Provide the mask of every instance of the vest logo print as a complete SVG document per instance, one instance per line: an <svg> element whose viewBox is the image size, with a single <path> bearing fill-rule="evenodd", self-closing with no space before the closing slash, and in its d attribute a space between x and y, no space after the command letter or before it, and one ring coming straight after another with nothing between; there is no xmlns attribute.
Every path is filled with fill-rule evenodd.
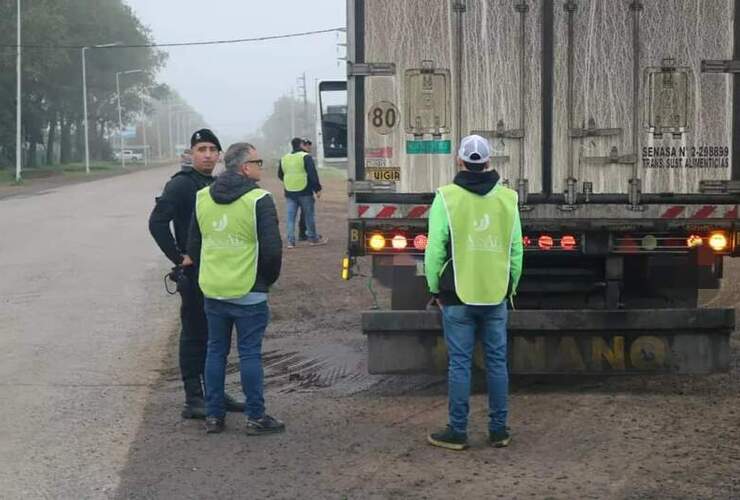
<svg viewBox="0 0 740 500"><path fill-rule="evenodd" d="M485 213L483 217L479 220L474 221L474 230L477 232L481 232L485 231L489 228L491 223L489 214Z"/></svg>
<svg viewBox="0 0 740 500"><path fill-rule="evenodd" d="M469 234L467 240L468 246L468 250L476 252L494 252L499 253L503 252L503 247L499 238L493 235L479 235Z"/></svg>
<svg viewBox="0 0 740 500"><path fill-rule="evenodd" d="M212 226L215 231L220 232L224 231L227 228L228 224L228 219L227 214L223 214L221 218L217 221L212 222Z"/></svg>

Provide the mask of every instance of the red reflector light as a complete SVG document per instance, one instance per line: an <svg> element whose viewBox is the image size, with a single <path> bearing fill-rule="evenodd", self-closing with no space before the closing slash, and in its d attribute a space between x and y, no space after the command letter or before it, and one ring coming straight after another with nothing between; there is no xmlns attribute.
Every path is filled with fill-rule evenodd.
<svg viewBox="0 0 740 500"><path fill-rule="evenodd" d="M428 239L426 235L422 234L419 234L414 238L413 243L415 249L422 251L426 249L428 243Z"/></svg>
<svg viewBox="0 0 740 500"><path fill-rule="evenodd" d="M574 236L570 235L564 235L561 239L560 244L561 248L565 250L572 250L575 248L576 244L576 239Z"/></svg>
<svg viewBox="0 0 740 500"><path fill-rule="evenodd" d="M538 245L540 249L544 250L548 250L552 249L553 245L553 239L551 236L547 235L543 235L539 237L538 241Z"/></svg>

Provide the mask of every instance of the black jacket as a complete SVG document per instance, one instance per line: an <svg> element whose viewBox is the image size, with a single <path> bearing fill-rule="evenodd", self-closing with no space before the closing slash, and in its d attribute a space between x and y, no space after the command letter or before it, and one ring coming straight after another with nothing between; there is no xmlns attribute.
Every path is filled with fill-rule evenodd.
<svg viewBox="0 0 740 500"><path fill-rule="evenodd" d="M285 197L296 198L304 196L312 196L313 194L322 190L318 175L313 158L307 154L304 158L304 165L308 178L308 182L306 187L304 190L297 192L293 192L285 191ZM284 178L284 173L280 162L278 170L278 177L282 182ZM291 152L293 153L300 152L304 150L299 149Z"/></svg>
<svg viewBox="0 0 740 500"><path fill-rule="evenodd" d="M178 172L166 183L161 196L157 197L155 206L149 218L149 231L162 251L176 266L182 262L182 255L186 253L186 249L190 224L194 210L197 191L209 185L214 181L213 177L202 174L191 167L184 167ZM174 238L170 227L171 221L174 227Z"/></svg>
<svg viewBox="0 0 740 500"><path fill-rule="evenodd" d="M469 191L479 195L485 195L495 187L499 180L499 174L494 170L480 173L466 171L460 171L455 177L453 183ZM447 265L441 275L439 285L439 298L443 305L460 305L462 302L457 295L455 291L454 265ZM447 242L447 260L452 259L451 241Z"/></svg>
<svg viewBox="0 0 740 500"><path fill-rule="evenodd" d="M258 263L256 280L251 292L268 292L270 287L278 278L280 273L282 260L282 242L279 230L277 213L272 196L264 196L258 200L256 205L257 235L259 244L258 253ZM254 181L234 172L227 171L218 177L209 190L212 199L219 204L229 204L235 201L248 192L259 187ZM199 262L202 242L202 234L196 218L193 214L187 248L189 254L197 266Z"/></svg>

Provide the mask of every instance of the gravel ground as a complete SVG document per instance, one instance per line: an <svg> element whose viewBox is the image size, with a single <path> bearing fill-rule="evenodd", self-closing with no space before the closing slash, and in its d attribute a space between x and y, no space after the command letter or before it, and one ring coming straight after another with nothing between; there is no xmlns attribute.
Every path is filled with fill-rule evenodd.
<svg viewBox="0 0 740 500"><path fill-rule="evenodd" d="M168 267L146 232L146 219L154 198L171 171L156 169L79 185L58 185L1 200L3 238L0 242L0 396L5 404L0 409L0 496L4 498L305 498L309 499L570 498L740 498L740 445L736 437L740 422L740 340L732 338L732 369L728 374L547 381L518 380L513 382L510 406L514 440L507 450L486 447L486 402L483 393L472 397L471 450L458 454L426 445L425 434L446 422L445 380L428 376L368 376L358 313L373 303L364 280L339 280L345 233L346 197L343 179L324 174L325 196L318 204L319 230L331 240L326 247L286 250L283 273L271 296L272 320L264 343L268 410L286 422L287 432L273 437L246 437L241 416L229 415L225 434L206 437L201 422L179 419L182 396L177 365L178 298L165 295L161 280ZM740 307L740 262L727 260L724 290L703 296L709 306ZM284 208L280 186L270 174L263 185L275 193L279 208ZM227 383L232 394L239 390L237 365L231 361Z"/></svg>

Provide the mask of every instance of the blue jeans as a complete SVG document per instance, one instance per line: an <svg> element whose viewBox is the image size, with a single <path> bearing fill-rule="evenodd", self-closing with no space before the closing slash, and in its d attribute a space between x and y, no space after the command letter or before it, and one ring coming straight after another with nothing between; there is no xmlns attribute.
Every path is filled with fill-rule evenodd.
<svg viewBox="0 0 740 500"><path fill-rule="evenodd" d="M263 389L262 341L269 319L269 308L266 301L253 305L239 305L213 299L205 298L205 309L209 330L205 369L206 401L206 412L208 416L221 417L225 416L224 392L226 363L230 349L233 326L236 326L240 366L241 384L246 399L245 412L248 418L258 419L265 415Z"/></svg>
<svg viewBox="0 0 740 500"><path fill-rule="evenodd" d="M299 205L305 218L306 226L306 235L309 241L317 241L317 234L315 220L315 201L313 195L309 196L302 196L297 199L286 197L287 207L287 239L289 244L295 245L295 226L298 209Z"/></svg>
<svg viewBox="0 0 740 500"><path fill-rule="evenodd" d="M480 334L485 356L489 400L490 432L505 431L507 419L508 376L507 359L507 310L505 301L499 305L486 306L451 305L442 307L444 334L448 350L449 363L448 368L449 424L456 432L466 433L469 410L469 400L471 388L471 374L476 333Z"/></svg>

